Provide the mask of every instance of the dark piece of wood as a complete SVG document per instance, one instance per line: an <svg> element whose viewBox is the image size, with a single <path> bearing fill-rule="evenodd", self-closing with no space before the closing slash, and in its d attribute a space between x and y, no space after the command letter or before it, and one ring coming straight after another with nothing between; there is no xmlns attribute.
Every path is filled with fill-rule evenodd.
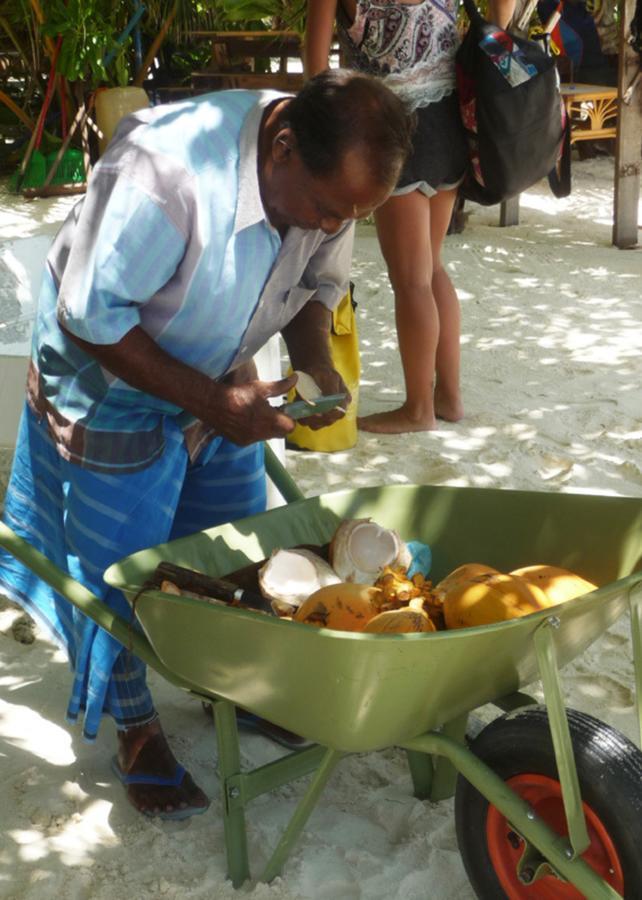
<svg viewBox="0 0 642 900"><path fill-rule="evenodd" d="M301 73L272 73L199 71L191 73L191 83L192 91L206 91L224 89L235 89L258 90L269 89L287 92L297 92L303 86L304 78Z"/></svg>
<svg viewBox="0 0 642 900"><path fill-rule="evenodd" d="M246 89L274 89L296 93L303 85L303 72L288 72L288 60L302 61L301 35L290 31L192 31L189 35L196 39L208 39L212 48L210 63L205 70L191 73L192 92L239 88ZM272 71L274 61L278 61L278 71Z"/></svg>
<svg viewBox="0 0 642 900"><path fill-rule="evenodd" d="M500 203L500 221L499 223L501 227L511 226L519 224L519 210L520 196L518 195Z"/></svg>
<svg viewBox="0 0 642 900"><path fill-rule="evenodd" d="M231 582L204 574L163 560L156 568L152 581L159 587L163 580L171 581L179 588L229 603L231 605L250 608L273 614L270 602L258 592L246 590Z"/></svg>
<svg viewBox="0 0 642 900"><path fill-rule="evenodd" d="M620 248L630 248L638 245L638 207L640 187L640 147L642 139L642 83L638 83L629 96L627 92L633 85L640 66L640 56L628 41L631 31L631 21L635 12L636 0L626 0L621 9L621 24L619 48L619 116L616 143L614 204L613 243Z"/></svg>
<svg viewBox="0 0 642 900"><path fill-rule="evenodd" d="M86 193L87 184L85 182L69 183L70 184L54 185L50 184L46 186L21 189L21 195L28 199L32 199L42 197L68 196Z"/></svg>

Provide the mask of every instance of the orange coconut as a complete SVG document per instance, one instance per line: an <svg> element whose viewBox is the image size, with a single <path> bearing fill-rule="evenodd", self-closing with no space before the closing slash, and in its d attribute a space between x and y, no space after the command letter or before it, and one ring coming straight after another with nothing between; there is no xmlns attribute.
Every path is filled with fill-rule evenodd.
<svg viewBox="0 0 642 900"><path fill-rule="evenodd" d="M370 620L380 612L383 596L380 590L374 587L350 582L342 582L325 586L312 593L301 605L293 616L294 620L317 626L349 631L361 631Z"/></svg>

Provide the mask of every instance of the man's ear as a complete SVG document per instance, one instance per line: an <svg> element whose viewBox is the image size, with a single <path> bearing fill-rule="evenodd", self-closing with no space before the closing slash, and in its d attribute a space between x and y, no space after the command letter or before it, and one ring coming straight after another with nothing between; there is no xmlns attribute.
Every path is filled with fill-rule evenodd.
<svg viewBox="0 0 642 900"><path fill-rule="evenodd" d="M293 151L296 147L296 139L292 129L288 127L284 127L279 130L273 141L272 151L275 162L284 162L288 161Z"/></svg>

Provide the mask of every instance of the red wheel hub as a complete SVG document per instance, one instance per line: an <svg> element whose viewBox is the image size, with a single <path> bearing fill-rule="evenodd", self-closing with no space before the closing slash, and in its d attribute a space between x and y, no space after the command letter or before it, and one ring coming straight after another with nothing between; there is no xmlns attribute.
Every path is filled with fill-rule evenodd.
<svg viewBox="0 0 642 900"><path fill-rule="evenodd" d="M529 885L522 883L517 876L517 866L524 849L523 841L515 834L507 820L494 806L489 805L486 826L486 837L490 859L502 887L511 900L583 900L583 896L574 886L551 875L541 878ZM560 835L568 835L560 782L543 775L526 773L509 778L506 783L531 806L539 818ZM582 858L612 887L622 895L624 890L623 873L617 852L606 828L593 810L585 802L583 806L590 843Z"/></svg>

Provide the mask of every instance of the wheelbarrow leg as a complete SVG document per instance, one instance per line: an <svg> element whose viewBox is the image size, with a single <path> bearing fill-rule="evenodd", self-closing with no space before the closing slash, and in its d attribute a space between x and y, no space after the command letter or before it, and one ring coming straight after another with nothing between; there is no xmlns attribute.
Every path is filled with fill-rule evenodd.
<svg viewBox="0 0 642 900"><path fill-rule="evenodd" d="M241 774L241 763L235 705L227 701L217 701L213 705L218 751L219 773L221 781L224 830L227 859L228 875L236 889L250 876L244 808L242 804L234 803L239 788L237 783Z"/></svg>
<svg viewBox="0 0 642 900"><path fill-rule="evenodd" d="M336 765L342 757L343 753L327 748L310 784L265 868L261 877L262 881L268 882L278 875L294 844L301 833L311 813Z"/></svg>
<svg viewBox="0 0 642 900"><path fill-rule="evenodd" d="M406 753L413 785L413 793L415 797L420 800L424 800L430 798L434 774L434 764L433 757L427 754L407 749Z"/></svg>
<svg viewBox="0 0 642 900"><path fill-rule="evenodd" d="M445 756L434 756L407 748L406 753L413 784L413 795L420 800L429 799L434 802L446 799L454 795L457 775L457 770ZM440 732L458 742L463 743L465 739L468 713L466 713L444 724Z"/></svg>
<svg viewBox="0 0 642 900"><path fill-rule="evenodd" d="M454 795L458 771L446 756L440 755L435 760L433 781L431 786L430 799L434 802L450 798ZM468 713L465 713L445 723L440 733L464 746L468 717Z"/></svg>

